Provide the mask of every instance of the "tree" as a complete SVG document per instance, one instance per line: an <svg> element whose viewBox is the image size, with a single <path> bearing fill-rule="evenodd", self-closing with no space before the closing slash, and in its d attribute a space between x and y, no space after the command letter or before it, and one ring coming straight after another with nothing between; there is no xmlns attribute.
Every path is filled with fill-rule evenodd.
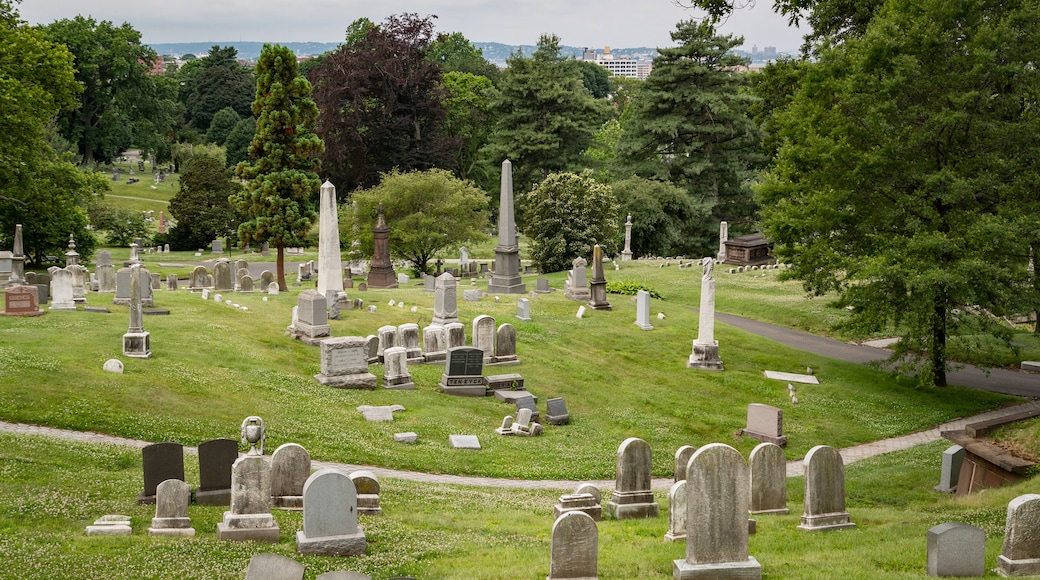
<svg viewBox="0 0 1040 580"><path fill-rule="evenodd" d="M232 172L218 158L201 156L189 160L180 176L179 189L169 202L169 212L178 222L169 232L168 239L171 246L179 250L190 250L208 246L211 240L233 236L243 216L231 205L230 198L241 192L242 186L234 180Z"/></svg>
<svg viewBox="0 0 1040 580"><path fill-rule="evenodd" d="M140 34L127 23L117 27L108 21L97 22L91 18L79 17L57 21L42 28L48 41L65 45L75 58L76 80L83 86L78 109L59 114L59 130L63 137L76 144L84 164L90 166L97 160L107 162L132 144L145 144L154 153L158 138L168 130L173 121L173 102L172 85L147 73L158 56L153 49L141 44Z"/></svg>
<svg viewBox="0 0 1040 580"><path fill-rule="evenodd" d="M760 132L747 115L747 109L753 98L744 90L745 76L732 71L747 61L729 52L743 39L717 35L710 24L683 20L671 35L679 46L659 50L653 69L634 102L617 146L617 158L642 177L665 179L687 190L695 205L709 204L715 220L699 224L691 249L705 256L712 251L719 220L725 220L738 230L753 222L756 210L749 182L764 160L759 148Z"/></svg>
<svg viewBox="0 0 1040 580"><path fill-rule="evenodd" d="M460 142L455 163L456 172L460 178L465 179L482 170L480 151L487 143L491 135L492 123L491 101L494 90L491 81L486 77L469 73L449 72L443 75L443 83L446 93L443 103L447 113L444 127L446 134Z"/></svg>
<svg viewBox="0 0 1040 580"><path fill-rule="evenodd" d="M531 239L531 256L543 273L565 270L577 256L591 256L593 246L598 243L606 255L617 253L619 236L618 205L610 186L595 181L587 170L581 174L567 173L553 173L523 196L523 232Z"/></svg>
<svg viewBox="0 0 1040 580"><path fill-rule="evenodd" d="M256 87L256 82L251 72L245 67L237 62L237 49L231 46L221 47L214 45L207 56L185 66L181 78L184 85L183 97L188 119L194 127L204 132L208 129L215 114L225 107L230 107L242 118L250 115L251 106Z"/></svg>
<svg viewBox="0 0 1040 580"><path fill-rule="evenodd" d="M108 245L128 246L137 238L148 238L150 231L141 211L135 211L105 204L99 204L90 208L88 212L89 220L95 231L100 230L106 232Z"/></svg>
<svg viewBox="0 0 1040 580"><path fill-rule="evenodd" d="M256 132L256 119L251 116L239 121L228 135L225 141L226 157L228 166L233 167L240 163L249 159L249 148Z"/></svg>
<svg viewBox="0 0 1040 580"><path fill-rule="evenodd" d="M291 50L283 46L265 44L256 65L257 85L252 111L257 118L256 134L250 146L249 155L256 163L242 162L236 168L236 176L249 180L244 191L233 196L230 201L236 209L247 216L248 220L239 225L238 232L241 243L250 244L270 243L277 248L277 278L280 290L287 290L284 272L284 250L286 246L303 245L307 233L318 217L314 208L316 195L321 183L315 171L324 148L323 142L312 130L319 111L310 97L311 85L305 78L298 76L296 58Z"/></svg>
<svg viewBox="0 0 1040 580"><path fill-rule="evenodd" d="M453 72L458 73L465 73L485 77L494 83L498 80L500 73L498 67L484 58L483 53L459 32L455 32L448 34L439 34L431 43L426 57L437 64L445 74Z"/></svg>
<svg viewBox="0 0 1040 580"><path fill-rule="evenodd" d="M581 154L592 144L593 135L607 117L607 105L593 98L582 84L582 75L575 61L564 59L560 53L560 39L554 35L544 35L539 39L538 47L529 59L518 52L510 56L499 83L500 93L493 103L492 110L496 117L495 129L485 152L489 163L497 167L505 159L512 161L515 186L518 192L524 192L551 173L581 169Z"/></svg>
<svg viewBox="0 0 1040 580"><path fill-rule="evenodd" d="M582 74L582 81L583 85L595 99L604 99L609 95L611 88L611 81L612 73L604 67L599 65L594 62L581 60L576 62Z"/></svg>
<svg viewBox="0 0 1040 580"><path fill-rule="evenodd" d="M636 257L654 255L659 256L696 255L690 243L695 237L690 232L696 224L711 223L711 208L706 204L696 204L684 190L670 183L633 176L611 184L614 194L621 204L620 217L631 215L633 220L631 250Z"/></svg>
<svg viewBox="0 0 1040 580"><path fill-rule="evenodd" d="M1040 58L1039 7L1035 2L982 0L953 4L939 0L892 0L870 25L864 35L822 52L820 62L805 69L798 94L777 120L782 144L769 177L759 190L765 231L775 242L778 257L795 265L791 272L813 296L836 291L840 304L852 307L850 327L863 333L894 328L903 338L894 346L892 360L898 370L917 369L919 382L946 385L947 340L956 334L1008 336L1008 329L993 318L1034 307L1037 299L1026 281L1027 246L1037 239L1037 187L1040 181L1040 121L1034 109L1040 77L1035 64Z"/></svg>
<svg viewBox="0 0 1040 580"><path fill-rule="evenodd" d="M214 115L206 134L206 141L219 145L224 145L228 136L241 119L237 112L232 107L225 107L219 111Z"/></svg>
<svg viewBox="0 0 1040 580"><path fill-rule="evenodd" d="M341 239L348 239L357 230L363 248L370 252L372 248L371 226L374 222L378 206L383 205L385 218L391 226L390 239L391 252L412 262L419 272L427 272L428 261L442 250L456 247L487 237L484 233L488 225L487 194L469 182L459 179L446 170L433 169L405 173L395 170L383 175L380 184L373 188L355 191L352 195L355 210L341 221Z"/></svg>
<svg viewBox="0 0 1040 580"><path fill-rule="evenodd" d="M368 28L365 39L343 45L312 72L315 99L321 112L316 130L326 144L321 166L333 182L348 190L377 185L380 174L395 168L405 171L435 168L453 169L461 140L450 137L445 130L446 112L443 105L445 95L438 66L426 58L433 27L431 18L420 19L415 13L388 17L381 26Z"/></svg>

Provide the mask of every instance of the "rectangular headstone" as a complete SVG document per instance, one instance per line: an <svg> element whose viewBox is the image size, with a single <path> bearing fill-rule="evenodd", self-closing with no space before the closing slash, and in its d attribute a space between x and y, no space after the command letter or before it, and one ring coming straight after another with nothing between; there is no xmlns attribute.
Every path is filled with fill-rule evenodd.
<svg viewBox="0 0 1040 580"><path fill-rule="evenodd" d="M155 502L156 489L159 483L168 479L175 479L184 480L183 446L179 443L169 442L164 442L146 446L142 449L144 484L144 489L138 499L138 504L151 504Z"/></svg>
<svg viewBox="0 0 1040 580"><path fill-rule="evenodd" d="M767 371L769 370L763 372L765 378L797 383L810 384L820 384L818 379L812 375L807 375L774 371Z"/></svg>
<svg viewBox="0 0 1040 580"><path fill-rule="evenodd" d="M231 472L233 463L238 457L238 441L230 439L221 438L206 441L201 443L198 448L199 473L200 485L196 492L196 503L203 505L230 505L231 483Z"/></svg>
<svg viewBox="0 0 1040 580"><path fill-rule="evenodd" d="M563 398L551 398L546 401L547 406L546 413L546 421L552 425L564 425L569 423L569 415Z"/></svg>
<svg viewBox="0 0 1040 580"><path fill-rule="evenodd" d="M449 442L452 447L456 449L463 449L478 450L481 448L479 442L478 437L473 435L449 435Z"/></svg>
<svg viewBox="0 0 1040 580"><path fill-rule="evenodd" d="M444 372L441 378L440 387L444 393L465 396L486 396L486 389L482 373L484 357L484 352L480 349L469 347L454 347L448 349Z"/></svg>
<svg viewBox="0 0 1040 580"><path fill-rule="evenodd" d="M952 493L956 491L958 482L959 475L965 456L965 449L959 445L952 445L944 451L942 455L940 484L933 489L945 493Z"/></svg>
<svg viewBox="0 0 1040 580"><path fill-rule="evenodd" d="M950 522L938 525L928 530L927 539L927 572L928 576L953 577L981 577L985 575L985 532L981 529L967 524Z"/></svg>
<svg viewBox="0 0 1040 580"><path fill-rule="evenodd" d="M782 447L786 445L787 437L782 434L782 423L783 411L779 408L768 405L756 403L750 403L747 410L747 427L742 430L742 434L759 441L773 443Z"/></svg>

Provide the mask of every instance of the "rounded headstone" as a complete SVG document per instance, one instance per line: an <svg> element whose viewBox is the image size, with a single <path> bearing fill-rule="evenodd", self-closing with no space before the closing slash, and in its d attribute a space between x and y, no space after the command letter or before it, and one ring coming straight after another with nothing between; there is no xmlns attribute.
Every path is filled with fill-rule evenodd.
<svg viewBox="0 0 1040 580"><path fill-rule="evenodd" d="M118 373L122 374L124 371L124 365L120 360L116 359L109 359L104 363L103 368L104 371Z"/></svg>

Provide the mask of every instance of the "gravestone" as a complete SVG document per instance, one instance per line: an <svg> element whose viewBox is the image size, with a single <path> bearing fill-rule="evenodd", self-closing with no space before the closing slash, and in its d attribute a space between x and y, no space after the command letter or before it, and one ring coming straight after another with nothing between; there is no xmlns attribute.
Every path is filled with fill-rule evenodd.
<svg viewBox="0 0 1040 580"><path fill-rule="evenodd" d="M482 292L478 289L468 289L463 291L463 300L467 302L477 302L480 300Z"/></svg>
<svg viewBox="0 0 1040 580"><path fill-rule="evenodd" d="M249 275L249 265L247 261L242 259L238 259L234 264L233 270L235 274L235 283L237 288L240 284L241 277L245 275Z"/></svg>
<svg viewBox="0 0 1040 580"><path fill-rule="evenodd" d="M93 525L87 526L85 531L87 536L128 536L132 535L131 519L129 516L117 515L112 514L103 516L93 522Z"/></svg>
<svg viewBox="0 0 1040 580"><path fill-rule="evenodd" d="M200 505L220 505L229 506L231 493L231 472L232 466L238 457L238 446L237 441L225 438L220 438L202 442L198 447L198 455L200 484L195 493L195 502Z"/></svg>
<svg viewBox="0 0 1040 580"><path fill-rule="evenodd" d="M538 294L546 294L551 292L549 284L549 280L545 278L538 278L536 281L536 286L534 291Z"/></svg>
<svg viewBox="0 0 1040 580"><path fill-rule="evenodd" d="M593 274L591 280L589 280L589 288L590 297L587 304L591 308L597 310L610 310L613 308L607 300L606 283L603 266L602 250L598 243L593 246Z"/></svg>
<svg viewBox="0 0 1040 580"><path fill-rule="evenodd" d="M246 570L245 580L303 580L305 573L305 566L288 557L272 553L261 553L252 555Z"/></svg>
<svg viewBox="0 0 1040 580"><path fill-rule="evenodd" d="M113 304L122 305L129 305L130 299L130 288L131 272L129 267L119 268L115 275L115 295L112 301Z"/></svg>
<svg viewBox="0 0 1040 580"><path fill-rule="evenodd" d="M86 303L85 295L89 282L89 272L83 265L73 264L65 268L72 273L73 300L77 303Z"/></svg>
<svg viewBox="0 0 1040 580"><path fill-rule="evenodd" d="M558 517L552 527L550 570L548 580L567 579L587 579L598 578L598 531L595 520L587 514L580 511L570 511Z"/></svg>
<svg viewBox="0 0 1040 580"><path fill-rule="evenodd" d="M138 358L150 358L150 333L143 328L143 302L142 298L143 288L143 282L141 273L142 267L138 264L131 266L130 281L129 326L127 331L122 338L123 355Z"/></svg>
<svg viewBox="0 0 1040 580"><path fill-rule="evenodd" d="M373 335L368 335L365 339L366 345L366 349L365 351L368 358L368 364L374 364L378 362L379 340L377 336Z"/></svg>
<svg viewBox="0 0 1040 580"><path fill-rule="evenodd" d="M927 539L927 565L926 572L929 576L948 577L981 577L985 575L985 531L976 527L961 523L950 522L935 526L928 530Z"/></svg>
<svg viewBox="0 0 1040 580"><path fill-rule="evenodd" d="M72 272L66 269L57 269L51 275L50 289L51 299L50 311L76 310L76 305L73 295L73 276Z"/></svg>
<svg viewBox="0 0 1040 580"><path fill-rule="evenodd" d="M494 362L496 332L495 327L496 322L494 318L488 315L479 315L472 322L472 335L473 347L482 351L484 364L488 364Z"/></svg>
<svg viewBox="0 0 1040 580"><path fill-rule="evenodd" d="M261 292L265 293L269 291L269 288L272 283L275 283L274 274L268 270L261 271L260 282L259 281Z"/></svg>
<svg viewBox="0 0 1040 580"><path fill-rule="evenodd" d="M683 445L675 452L675 466L674 470L673 481L678 482L686 479L686 469L690 459L695 452L697 448L689 445Z"/></svg>
<svg viewBox="0 0 1040 580"><path fill-rule="evenodd" d="M317 291L324 295L329 302L333 301L338 294L344 291L343 278L341 273L343 269L340 244L336 187L327 179L320 187L319 212L318 271Z"/></svg>
<svg viewBox="0 0 1040 580"><path fill-rule="evenodd" d="M965 456L965 449L959 445L952 445L945 450L942 455L941 472L940 484L933 489L945 493L954 493L957 487L960 470Z"/></svg>
<svg viewBox="0 0 1040 580"><path fill-rule="evenodd" d="M358 389L375 389L377 385L377 379L369 370L369 340L358 336L347 336L326 339L320 342L321 360L321 372L313 377L321 384L337 388Z"/></svg>
<svg viewBox="0 0 1040 580"><path fill-rule="evenodd" d="M489 391L509 390L512 391L525 391L524 380L521 374L513 373L507 374L491 375L485 376L485 384Z"/></svg>
<svg viewBox="0 0 1040 580"><path fill-rule="evenodd" d="M526 287L522 282L519 270L520 262L514 215L514 200L511 164L510 160L503 160L502 165L498 228L498 243L495 248L495 260L494 273L488 285L488 294L526 294Z"/></svg>
<svg viewBox="0 0 1040 580"><path fill-rule="evenodd" d="M106 264L98 264L96 271L98 282L98 293L114 293L116 290L116 272L112 263Z"/></svg>
<svg viewBox="0 0 1040 580"><path fill-rule="evenodd" d="M659 506L654 500L651 488L651 451L649 446L644 440L633 437L622 442L617 451L616 484L611 496L611 500L605 506L608 513L617 520L645 518L654 518L658 516Z"/></svg>
<svg viewBox="0 0 1040 580"><path fill-rule="evenodd" d="M149 535L156 536L190 537L195 535L195 531L192 527L188 515L188 509L191 499L191 489L184 481L177 479L169 479L158 484L156 492L156 514L151 522L151 526L148 530Z"/></svg>
<svg viewBox="0 0 1040 580"><path fill-rule="evenodd" d="M1026 494L1013 499L1008 505L1003 546L999 556L997 570L1000 575L1010 577L1040 575L1040 494Z"/></svg>
<svg viewBox="0 0 1040 580"><path fill-rule="evenodd" d="M428 275L430 274L422 274L423 282L423 292L436 292L436 276Z"/></svg>
<svg viewBox="0 0 1040 580"><path fill-rule="evenodd" d="M8 316L37 316L45 313L39 307L38 288L34 285L16 285L7 287L4 291L4 314Z"/></svg>
<svg viewBox="0 0 1040 580"><path fill-rule="evenodd" d="M308 452L301 446L295 443L286 443L279 446L271 456L271 497L273 506L288 509L302 509L303 497L303 487L311 472L311 460Z"/></svg>
<svg viewBox="0 0 1040 580"><path fill-rule="evenodd" d="M149 445L142 448L142 456L144 483L144 488L137 499L139 504L154 504L157 486L164 481L170 479L184 480L183 446L179 443L171 442L164 442Z"/></svg>
<svg viewBox="0 0 1040 580"><path fill-rule="evenodd" d="M377 478L374 473L366 470L358 470L350 473L349 476L354 484L357 495L357 507L358 515L382 515L382 510L380 504L380 485Z"/></svg>
<svg viewBox="0 0 1040 580"><path fill-rule="evenodd" d="M761 578L761 565L749 555L748 542L749 529L747 508L750 500L748 464L737 450L725 444L715 443L701 447L694 454L687 468L686 555L685 559L673 561L673 577L677 580L691 578Z"/></svg>
<svg viewBox="0 0 1040 580"><path fill-rule="evenodd" d="M668 496L669 504L669 526L664 537L666 541L682 541L686 539L687 495L686 485L688 484L684 478L673 483L669 490Z"/></svg>
<svg viewBox="0 0 1040 580"><path fill-rule="evenodd" d="M141 298L142 306L146 307L150 307L154 306L154 295L152 287L152 280L151 275L147 269L141 264L131 265L131 273L135 265L138 269L138 277L140 285Z"/></svg>
<svg viewBox="0 0 1040 580"><path fill-rule="evenodd" d="M742 434L758 441L772 443L782 447L786 446L787 437L782 434L782 421L783 413L782 409L768 405L756 403L750 403L747 409L747 427L741 430Z"/></svg>
<svg viewBox="0 0 1040 580"><path fill-rule="evenodd" d="M223 520L217 524L218 538L222 540L239 541L255 541L277 543L279 538L279 528L270 512L272 473L272 466L267 459L251 450L249 454L236 460L232 468L232 488L230 509L224 513Z"/></svg>
<svg viewBox="0 0 1040 580"><path fill-rule="evenodd" d="M383 384L384 388L398 390L414 390L415 386L408 368L408 352L406 348L398 346L388 348L383 351L384 365L384 373Z"/></svg>
<svg viewBox="0 0 1040 580"><path fill-rule="evenodd" d="M708 256L701 260L702 270L698 334L693 343L692 353L687 361L687 367L704 370L723 370L724 366L719 355L718 342L714 339L715 281L713 277L714 260Z"/></svg>
<svg viewBox="0 0 1040 580"><path fill-rule="evenodd" d="M631 214L628 214L625 226L625 239L624 248L621 253L621 257L622 261L628 261L632 260L631 241L631 235L633 223Z"/></svg>
<svg viewBox="0 0 1040 580"><path fill-rule="evenodd" d="M587 261L583 258L579 257L572 261L572 268L568 273L568 278L565 284L565 297L571 300L586 302L590 297L587 279Z"/></svg>
<svg viewBox="0 0 1040 580"><path fill-rule="evenodd" d="M179 282L177 274L168 274L166 282L167 284L166 291L174 291L178 290L178 282Z"/></svg>
<svg viewBox="0 0 1040 580"><path fill-rule="evenodd" d="M247 274L242 276L239 281L238 292L243 293L250 293L254 292L254 285L252 277Z"/></svg>
<svg viewBox="0 0 1040 580"><path fill-rule="evenodd" d="M202 291L205 288L212 288L213 284L212 279L208 271L205 267L200 265L193 268L189 276L189 291L197 293ZM118 278L117 280L117 295L118 293Z"/></svg>
<svg viewBox="0 0 1040 580"><path fill-rule="evenodd" d="M449 443L453 449L474 450L480 450L480 444L477 436L471 435L449 435Z"/></svg>
<svg viewBox="0 0 1040 580"><path fill-rule="evenodd" d="M522 391L523 395L515 399L515 405L518 417L521 411L524 410L530 411L532 420L536 422L540 420L540 415L537 406L537 402L535 397Z"/></svg>
<svg viewBox="0 0 1040 580"><path fill-rule="evenodd" d="M398 287L396 273L390 260L389 243L388 239L390 230L386 223L382 204L378 205L377 223L373 228L373 255L367 280L367 287L392 289Z"/></svg>
<svg viewBox="0 0 1040 580"><path fill-rule="evenodd" d="M407 323L398 326L398 344L406 350L408 364L421 364L423 361L423 352L419 340L419 326L415 323Z"/></svg>
<svg viewBox="0 0 1040 580"><path fill-rule="evenodd" d="M650 323L650 296L648 292L640 289L637 293L637 311L635 325L644 330L653 330L654 327Z"/></svg>
<svg viewBox="0 0 1040 580"><path fill-rule="evenodd" d="M749 512L753 514L788 514L789 510L786 505L786 459L783 449L772 443L764 442L754 448L749 457L751 503Z"/></svg>
<svg viewBox="0 0 1040 580"><path fill-rule="evenodd" d="M271 296L277 296L280 292L280 288L278 282L271 282L267 287L267 293Z"/></svg>
<svg viewBox="0 0 1040 580"><path fill-rule="evenodd" d="M566 406L562 397L551 398L546 401L547 406L546 413L546 422L551 425L564 425L569 424L569 415Z"/></svg>
<svg viewBox="0 0 1040 580"><path fill-rule="evenodd" d="M223 242L219 239L214 239L211 244L211 253L215 254L219 254L223 253Z"/></svg>
<svg viewBox="0 0 1040 580"><path fill-rule="evenodd" d="M498 327L495 336L495 343L494 356L491 364L495 366L508 366L519 365L520 361L517 356L516 351L516 334L515 327L509 323L504 323Z"/></svg>
<svg viewBox="0 0 1040 580"><path fill-rule="evenodd" d="M445 328L440 325L433 325L423 328L423 359L426 364L437 363L441 363L445 360L447 347L447 336Z"/></svg>
<svg viewBox="0 0 1040 580"><path fill-rule="evenodd" d="M377 329L377 333L379 340L379 347L377 353L377 357L381 363L384 357L384 352L386 349L398 346L397 332L398 330L396 326L390 325L385 325Z"/></svg>
<svg viewBox="0 0 1040 580"><path fill-rule="evenodd" d="M527 322L531 322L531 308L529 299L522 297L518 299L517 308L517 319Z"/></svg>
<svg viewBox="0 0 1040 580"><path fill-rule="evenodd" d="M447 348L461 347L466 345L465 327L463 324L455 322L444 325L447 337Z"/></svg>
<svg viewBox="0 0 1040 580"><path fill-rule="evenodd" d="M264 242L261 246L261 251L260 249L261 256L267 257L270 256L270 247L269 242Z"/></svg>
<svg viewBox="0 0 1040 580"><path fill-rule="evenodd" d="M315 290L309 289L300 293L297 300L298 312L298 318L294 326L297 337L309 344L317 345L322 338L331 336L331 328L328 323L327 302L324 296Z"/></svg>
<svg viewBox="0 0 1040 580"><path fill-rule="evenodd" d="M593 520L598 521L602 520L601 495L599 489L594 485L590 483L584 483L578 485L576 489L573 493L560 496L557 503L554 506L553 517L558 518L565 513L572 511L580 511L589 515Z"/></svg>
<svg viewBox="0 0 1040 580"><path fill-rule="evenodd" d="M849 514L845 509L844 470L842 457L836 449L822 444L812 448L804 458L805 471L804 480L804 513L798 528L807 531L834 530L856 527L851 523Z"/></svg>
<svg viewBox="0 0 1040 580"><path fill-rule="evenodd" d="M440 390L446 394L461 396L485 396L487 391L484 383L483 370L484 353L480 349L468 347L452 347L447 350L445 369L439 385Z"/></svg>
<svg viewBox="0 0 1040 580"><path fill-rule="evenodd" d="M220 259L213 265L213 289L218 292L227 291L233 291L234 287L234 281L230 262L225 259Z"/></svg>

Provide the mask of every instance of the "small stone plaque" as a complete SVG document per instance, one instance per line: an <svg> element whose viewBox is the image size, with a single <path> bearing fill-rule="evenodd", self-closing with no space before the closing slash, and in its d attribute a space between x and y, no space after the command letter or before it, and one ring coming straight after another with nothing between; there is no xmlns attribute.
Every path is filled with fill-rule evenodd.
<svg viewBox="0 0 1040 580"><path fill-rule="evenodd" d="M478 450L481 448L477 436L471 435L449 435L449 441L452 447L456 449L465 449Z"/></svg>
<svg viewBox="0 0 1040 580"><path fill-rule="evenodd" d="M797 383L810 384L820 384L818 379L812 375L807 375L774 371L767 371L769 370L763 372L765 378Z"/></svg>

